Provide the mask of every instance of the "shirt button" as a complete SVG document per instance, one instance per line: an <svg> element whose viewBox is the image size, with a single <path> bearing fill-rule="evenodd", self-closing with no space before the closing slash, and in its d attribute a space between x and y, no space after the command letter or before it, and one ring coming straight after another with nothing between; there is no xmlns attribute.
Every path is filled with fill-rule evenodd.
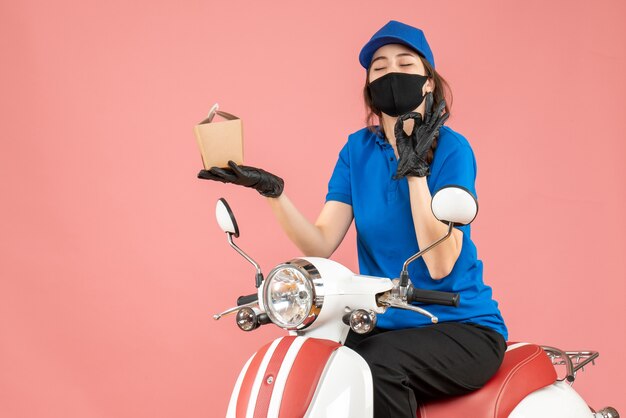
<svg viewBox="0 0 626 418"><path fill-rule="evenodd" d="M393 161L395 159L392 157L390 157L390 161Z"/></svg>

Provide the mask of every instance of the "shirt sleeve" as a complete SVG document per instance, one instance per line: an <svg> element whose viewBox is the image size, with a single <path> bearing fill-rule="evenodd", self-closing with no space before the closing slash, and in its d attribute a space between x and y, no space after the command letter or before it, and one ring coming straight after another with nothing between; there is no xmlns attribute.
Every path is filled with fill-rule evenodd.
<svg viewBox="0 0 626 418"><path fill-rule="evenodd" d="M341 202L352 205L352 198L350 176L350 164L348 143L346 143L339 153L339 156L333 172L328 184L328 192L326 196L326 201L332 200Z"/></svg>
<svg viewBox="0 0 626 418"><path fill-rule="evenodd" d="M475 157L472 149L467 145L459 144L459 146L455 147L444 159L437 171L437 176L434 182L432 193L433 195L440 189L446 186L460 186L470 191L477 200L477 195L475 187L475 182L477 170ZM464 232L469 233L469 225L457 227Z"/></svg>

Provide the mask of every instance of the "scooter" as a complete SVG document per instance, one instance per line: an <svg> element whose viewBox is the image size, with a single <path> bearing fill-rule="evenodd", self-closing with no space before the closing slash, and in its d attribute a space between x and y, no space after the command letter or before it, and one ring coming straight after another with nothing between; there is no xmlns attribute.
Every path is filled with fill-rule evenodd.
<svg viewBox="0 0 626 418"><path fill-rule="evenodd" d="M252 331L264 325L272 323L288 331L288 335L269 342L249 358L238 376L228 405L227 418L320 418L373 417L373 389L371 372L365 360L352 350L342 345L350 329L359 334L365 334L376 328L377 316L391 307L415 311L430 318L433 324L439 320L425 308L428 304L459 305L459 294L418 289L409 280L408 265L450 237L454 226L470 224L476 216L479 207L473 195L464 188L449 186L441 189L433 196L431 208L436 218L448 225L447 234L405 261L398 280L356 274L335 261L316 257L298 257L274 267L265 279L259 265L233 242L239 235L239 229L232 211L224 198L219 199L216 206L217 223L226 234L230 246L256 268L256 293L238 298L236 306L213 316L217 320L227 315L235 315L237 326L244 331ZM610 406L595 412L572 387L578 371L595 360L600 353L593 351L564 351L557 348L522 342L509 342L501 368L484 387L467 395L421 404L416 412L416 418L470 417L547 418L619 418L618 412ZM565 365L565 376L558 379L556 366Z"/></svg>

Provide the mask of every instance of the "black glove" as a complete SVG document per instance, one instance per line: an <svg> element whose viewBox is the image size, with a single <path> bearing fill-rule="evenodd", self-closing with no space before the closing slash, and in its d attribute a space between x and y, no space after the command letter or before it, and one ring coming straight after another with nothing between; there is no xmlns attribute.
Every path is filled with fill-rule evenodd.
<svg viewBox="0 0 626 418"><path fill-rule="evenodd" d="M415 151L415 134L418 128L422 123L422 115L416 112L409 112L398 117L394 129L394 134L396 138L396 144L399 156L398 165L394 179L398 179L409 175L423 177L428 167L424 167L425 162L421 161ZM408 119L414 119L413 131L407 136L404 130L404 122Z"/></svg>
<svg viewBox="0 0 626 418"><path fill-rule="evenodd" d="M228 161L229 168L224 168L213 167L209 170L201 170L198 174L198 178L219 181L225 183L230 183L256 189L263 196L276 198L282 194L284 186L284 181L279 177L264 170L250 166L238 165L232 161Z"/></svg>
<svg viewBox="0 0 626 418"><path fill-rule="evenodd" d="M426 160L428 152L431 148L433 141L438 137L440 128L449 117L448 113L441 114L445 107L445 100L442 100L434 112L432 111L433 99L432 93L430 92L425 95L425 103L424 116L423 121L420 114L416 112L410 112L397 118L394 130L398 152L400 158L397 171L394 178L398 179L407 176L413 176L422 177L430 174L430 167ZM414 119L415 123L411 135L407 136L403 129L404 121L410 118Z"/></svg>

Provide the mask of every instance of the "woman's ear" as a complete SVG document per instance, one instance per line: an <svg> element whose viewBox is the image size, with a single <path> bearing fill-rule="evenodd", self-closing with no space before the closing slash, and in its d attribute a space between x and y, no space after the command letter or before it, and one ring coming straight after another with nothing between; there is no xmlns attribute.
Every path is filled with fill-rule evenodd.
<svg viewBox="0 0 626 418"><path fill-rule="evenodd" d="M423 90L423 94L425 94L429 92L434 92L435 87L435 83L433 78L431 77L430 76L425 84L424 83Z"/></svg>

